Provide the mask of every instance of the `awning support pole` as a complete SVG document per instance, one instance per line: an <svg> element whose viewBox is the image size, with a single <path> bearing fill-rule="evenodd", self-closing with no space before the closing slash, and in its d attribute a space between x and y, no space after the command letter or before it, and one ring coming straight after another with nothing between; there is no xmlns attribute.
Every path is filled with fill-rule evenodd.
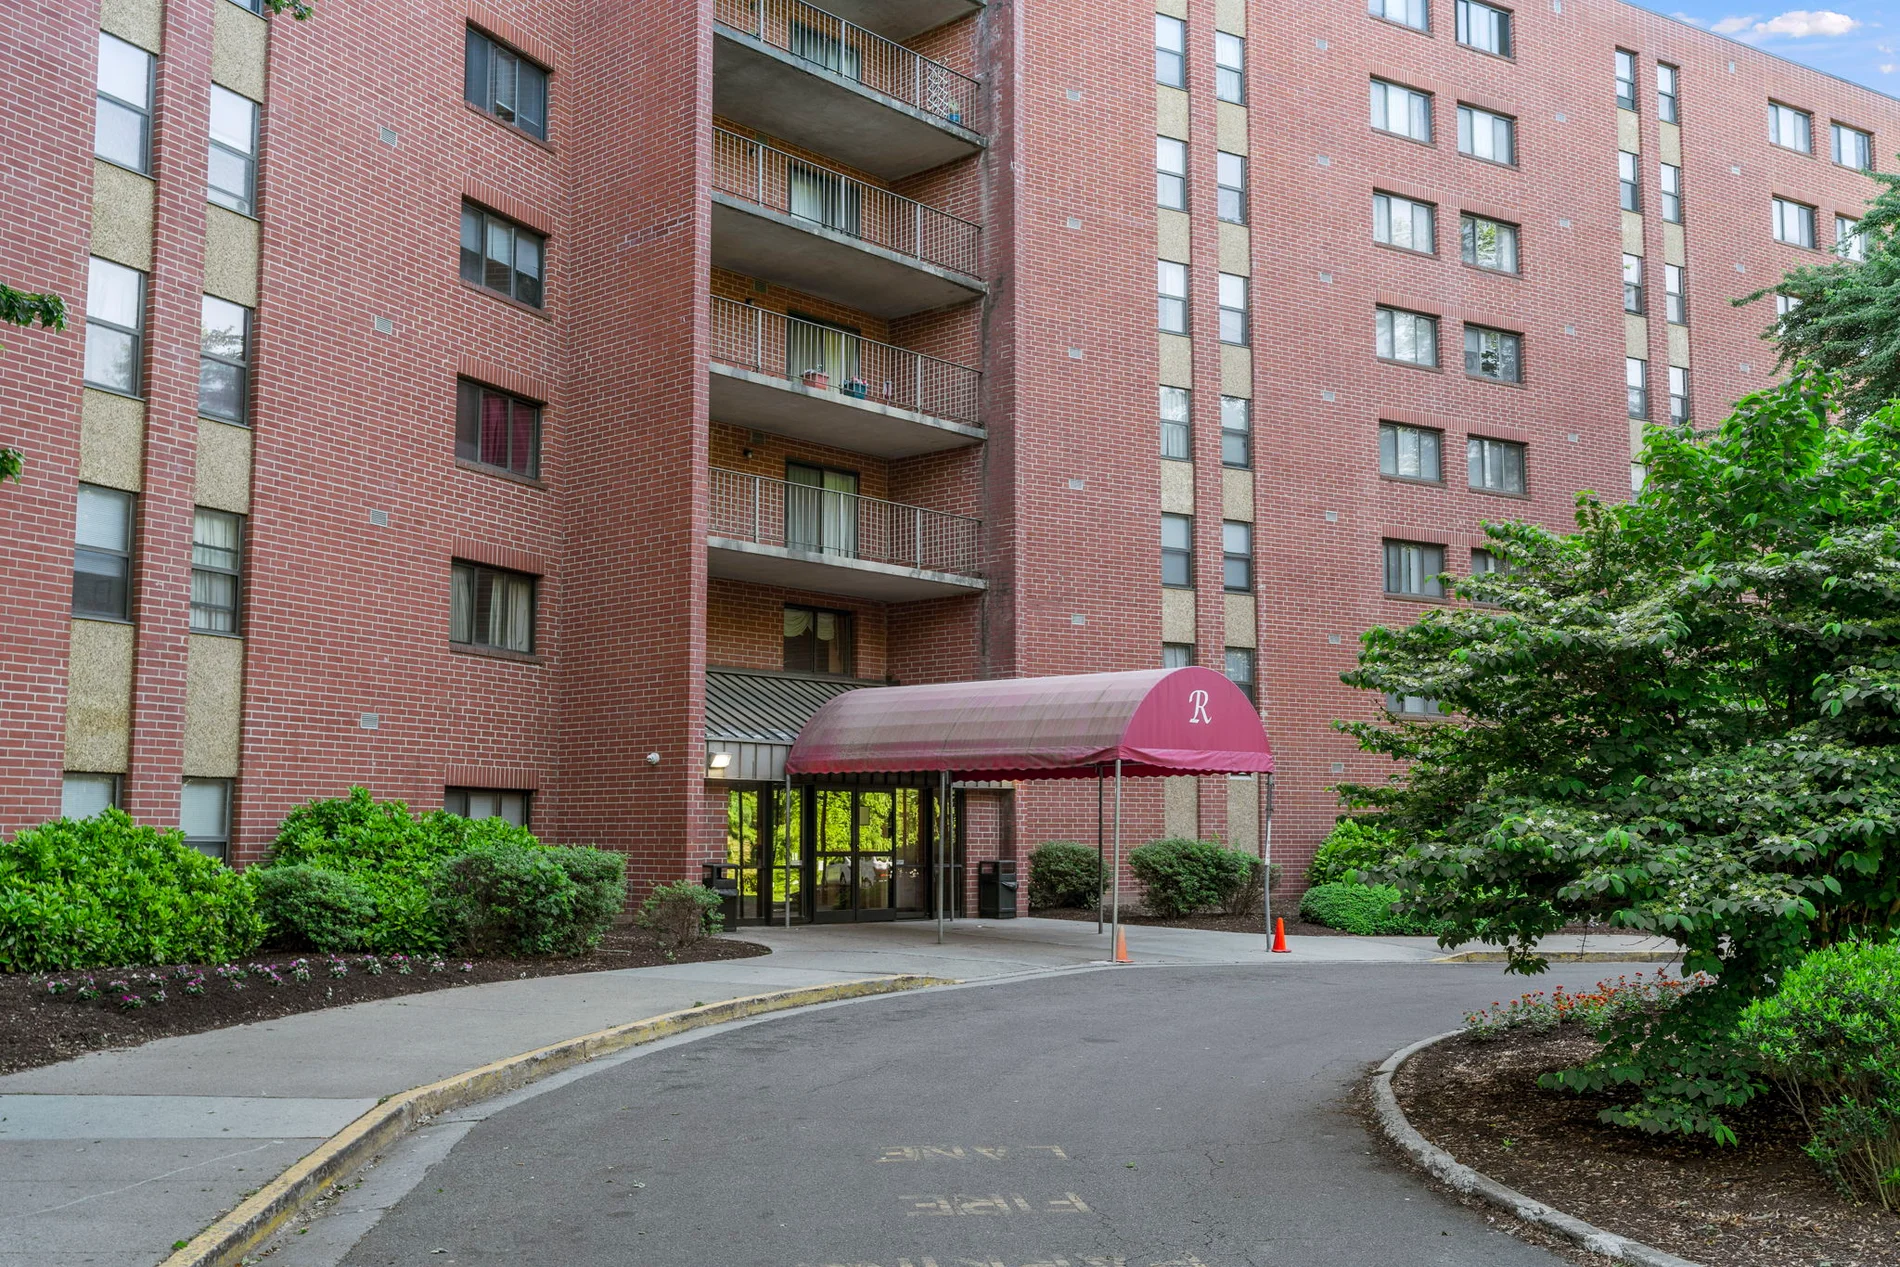
<svg viewBox="0 0 1900 1267"><path fill-rule="evenodd" d="M780 825L785 842L785 872L784 927L789 930L791 923L793 853L796 839L793 832L794 812L792 806L792 777L788 771L785 777L785 789L782 812L785 820ZM797 820L800 834L802 835L802 815L797 815Z"/></svg>
<svg viewBox="0 0 1900 1267"><path fill-rule="evenodd" d="M1117 758L1115 765L1114 845L1112 922L1117 945L1121 936L1119 921L1119 904L1122 833L1122 758Z"/></svg>
<svg viewBox="0 0 1900 1267"><path fill-rule="evenodd" d="M1105 779L1102 765L1098 762L1096 766L1098 781L1098 878L1096 906L1098 918L1098 936L1104 932L1104 926L1101 879L1105 866L1104 799Z"/></svg>
<svg viewBox="0 0 1900 1267"><path fill-rule="evenodd" d="M1267 950L1271 952L1273 941L1273 926L1271 888L1272 878L1272 851L1273 773L1262 773L1260 777L1262 790L1261 807L1263 850L1262 858L1263 872L1263 911Z"/></svg>
<svg viewBox="0 0 1900 1267"><path fill-rule="evenodd" d="M945 922L947 859L949 844L949 771L943 770L940 776L937 821L937 859L938 881L936 887L937 926L938 945L945 943Z"/></svg>

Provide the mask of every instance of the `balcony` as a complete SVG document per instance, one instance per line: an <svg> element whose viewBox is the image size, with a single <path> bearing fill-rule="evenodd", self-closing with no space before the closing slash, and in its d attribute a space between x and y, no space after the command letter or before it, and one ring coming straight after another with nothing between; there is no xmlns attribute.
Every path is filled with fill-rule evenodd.
<svg viewBox="0 0 1900 1267"><path fill-rule="evenodd" d="M978 13L985 7L985 0L825 0L832 12L866 30L875 32L888 39L901 41Z"/></svg>
<svg viewBox="0 0 1900 1267"><path fill-rule="evenodd" d="M889 181L978 153L985 143L978 130L979 86L974 80L841 17L797 0L715 0L714 112L791 141ZM871 6L881 10L901 8L887 2Z"/></svg>
<svg viewBox="0 0 1900 1267"><path fill-rule="evenodd" d="M723 129L713 129L712 264L768 280L884 317L895 317L969 301L987 292L977 275L981 242L979 226Z"/></svg>
<svg viewBox="0 0 1900 1267"><path fill-rule="evenodd" d="M885 458L908 457L982 442L987 434L977 421L981 376L977 370L826 326L714 296L711 302L710 412L713 420ZM805 380L806 370L824 374L826 384Z"/></svg>
<svg viewBox="0 0 1900 1267"><path fill-rule="evenodd" d="M712 468L707 572L713 577L890 602L970 595L987 588L979 573L979 521L832 489Z"/></svg>

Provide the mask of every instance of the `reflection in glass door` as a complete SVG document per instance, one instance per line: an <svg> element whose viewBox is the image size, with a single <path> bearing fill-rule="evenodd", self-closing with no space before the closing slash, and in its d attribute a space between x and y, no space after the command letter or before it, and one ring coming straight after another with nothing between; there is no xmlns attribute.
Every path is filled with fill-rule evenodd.
<svg viewBox="0 0 1900 1267"><path fill-rule="evenodd" d="M814 810L813 852L814 858L814 899L812 918L819 921L852 917L855 893L852 805L853 792L841 790L820 789L813 792Z"/></svg>
<svg viewBox="0 0 1900 1267"><path fill-rule="evenodd" d="M823 922L846 920L868 921L922 915L930 911L930 806L935 798L918 788L859 790L820 789L812 791L813 895L812 920Z"/></svg>

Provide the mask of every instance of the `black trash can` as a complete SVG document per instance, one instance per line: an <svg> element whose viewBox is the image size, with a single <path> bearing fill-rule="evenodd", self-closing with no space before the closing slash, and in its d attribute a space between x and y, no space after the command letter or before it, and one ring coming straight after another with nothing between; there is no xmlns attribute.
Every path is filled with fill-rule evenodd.
<svg viewBox="0 0 1900 1267"><path fill-rule="evenodd" d="M722 929L731 930L736 926L739 918L739 887L737 881L738 866L732 864L705 863L703 868L702 884L717 894L721 900Z"/></svg>
<svg viewBox="0 0 1900 1267"><path fill-rule="evenodd" d="M978 861L978 905L980 918L1008 919L1017 917L1017 889L1016 862L1011 859Z"/></svg>

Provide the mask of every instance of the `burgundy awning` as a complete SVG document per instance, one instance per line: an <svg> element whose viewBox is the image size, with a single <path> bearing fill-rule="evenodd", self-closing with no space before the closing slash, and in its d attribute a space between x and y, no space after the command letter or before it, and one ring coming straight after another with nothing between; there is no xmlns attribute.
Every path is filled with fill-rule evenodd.
<svg viewBox="0 0 1900 1267"><path fill-rule="evenodd" d="M1229 679L1205 667L1190 667L1066 676L986 680L851 691L826 702L803 727L785 763L788 775L947 771L960 780L1026 780L1093 776L1120 758L1125 776L1272 772L1273 758L1257 709Z"/></svg>

